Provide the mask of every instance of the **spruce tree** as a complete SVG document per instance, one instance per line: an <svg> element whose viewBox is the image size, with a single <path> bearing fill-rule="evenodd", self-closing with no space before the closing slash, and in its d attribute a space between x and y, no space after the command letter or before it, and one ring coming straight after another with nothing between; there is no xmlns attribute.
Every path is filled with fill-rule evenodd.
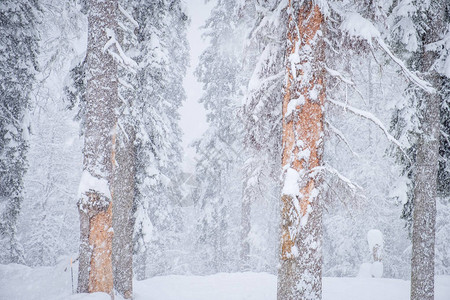
<svg viewBox="0 0 450 300"><path fill-rule="evenodd" d="M37 66L37 36L36 27L39 8L38 1L21 1L7 0L0 3L0 29L2 33L0 39L0 157L0 263L23 263L23 252L17 240L16 233L16 225L23 198L23 177L27 168L27 156L29 127L29 107Z"/></svg>
<svg viewBox="0 0 450 300"><path fill-rule="evenodd" d="M209 272L230 271L237 267L239 249L234 246L239 242L239 227L232 226L239 223L240 214L238 210L241 196L242 132L242 124L238 117L238 111L242 95L241 90L246 82L241 79L243 38L247 32L237 24L238 14L236 1L217 1L205 26L205 35L209 40L209 45L200 57L200 62L195 73L203 85L205 93L200 100L203 104L207 112L208 127L201 140L195 143L198 159L195 170L197 186L193 196L198 214L197 226L198 236L196 243L197 260L201 272Z"/></svg>
<svg viewBox="0 0 450 300"><path fill-rule="evenodd" d="M138 63L135 85L137 90L133 113L136 120L136 192L134 241L135 245L136 271L140 280L150 276L166 274L175 268L174 262L167 253L177 247L181 230L180 201L182 197L180 188L182 151L181 144L181 130L178 125L179 115L178 110L185 98L182 79L186 71L186 66L188 49L186 37L187 16L180 1L142 1L138 0L127 3L132 16L139 26L135 29L136 39L135 52L129 55Z"/></svg>

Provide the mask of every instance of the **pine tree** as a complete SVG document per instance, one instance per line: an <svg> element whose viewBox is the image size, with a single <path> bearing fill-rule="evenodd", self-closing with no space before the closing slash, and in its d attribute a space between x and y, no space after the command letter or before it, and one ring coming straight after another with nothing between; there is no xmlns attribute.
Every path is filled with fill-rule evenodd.
<svg viewBox="0 0 450 300"><path fill-rule="evenodd" d="M81 59L78 44L83 33L87 32L87 23L76 2L59 2L52 0L39 1L41 21L36 26L40 36L38 61L39 69L35 79L38 83L33 91L33 100L30 104L30 126L31 130L27 158L29 166L24 178L24 199L17 226L21 244L24 249L25 263L30 266L53 265L62 257L77 252L79 235L77 226L78 216L76 205L77 198L76 193L81 173L80 166L82 161L81 150L81 141L77 136L79 129L78 123L73 122L74 112L67 110L67 102L62 101L66 75L68 75L72 62Z"/></svg>
<svg viewBox="0 0 450 300"><path fill-rule="evenodd" d="M79 190L81 198L78 204L80 216L80 234L81 238L79 262L78 285L78 292L101 292L112 293L113 285L113 280L111 256L112 246L112 194L113 166L115 162L117 121L116 110L118 103L118 89L117 66L116 60L119 55L114 50L118 43L115 32L117 25L116 15L118 8L117 0L99 1L93 0L89 2L88 29L88 44L86 62L87 77L85 119L85 133L83 172Z"/></svg>
<svg viewBox="0 0 450 300"><path fill-rule="evenodd" d="M323 147L323 108L325 96L325 88L324 67L320 62L324 60L324 46L323 42L324 18L318 5L312 1L290 2L288 6L289 16L287 36L286 66L287 70L283 103L283 129L282 154L283 182L282 197L280 263L278 285L278 299L320 299L322 292L322 200L321 174Z"/></svg>
<svg viewBox="0 0 450 300"><path fill-rule="evenodd" d="M242 126L238 116L238 111L240 103L241 89L245 82L241 80L240 73L242 67L241 54L245 32L237 23L238 19L236 1L218 1L205 25L206 35L209 39L210 43L200 57L200 63L196 71L196 75L203 84L205 93L200 100L207 111L208 128L200 141L195 143L198 159L195 169L195 175L197 182L197 188L193 195L198 215L197 228L199 233L196 243L197 262L201 272L209 272L230 271L236 268L238 261L238 250L234 245L239 244L239 227L232 225L239 224L240 215L239 206L241 195L241 172Z"/></svg>
<svg viewBox="0 0 450 300"><path fill-rule="evenodd" d="M178 110L186 96L182 86L182 79L186 71L187 51L186 30L187 18L181 1L133 1L127 4L131 9L133 17L139 25L136 31L137 43L134 58L139 65L136 77L137 94L133 111L137 119L136 144L136 182L137 188L135 214L136 220L134 237L136 257L136 268L139 280L149 276L165 274L176 269L175 260L168 257L168 251L172 251L177 247L178 235L181 231L181 218L179 205L181 198L180 182L181 178L181 131L178 125L179 115ZM177 47L172 46L177 43Z"/></svg>
<svg viewBox="0 0 450 300"><path fill-rule="evenodd" d="M137 93L136 82L137 65L135 61L129 58L128 54L135 50L138 41L134 32L138 25L129 12L128 2L121 1L119 8L118 17L121 25L118 31L118 41L123 52L123 62L118 65L118 76L119 80L118 95L120 102L117 109L118 116L116 142L116 165L114 169L113 194L112 225L114 229L114 234L112 244L112 264L114 280L114 290L125 299L131 299L133 295L133 245L134 215L136 183L136 147L135 147L137 124L135 109Z"/></svg>
<svg viewBox="0 0 450 300"><path fill-rule="evenodd" d="M270 240L276 236L276 214L278 207L278 203L272 200L279 198L279 172L281 145L281 122L281 94L284 72L283 62L284 56L284 45L283 41L285 36L285 4L279 0L260 3L252 1L247 1L242 9L240 22L248 22L250 29L245 50L246 60L243 72L248 84L242 111L242 120L244 127L244 152L246 156L243 167L244 184L242 198L241 231L241 270L256 269L262 271L274 271L271 267L276 263L272 260L276 257L277 248L265 245L276 245L276 241L265 243L263 247L254 243L251 237L256 235L265 240Z"/></svg>
<svg viewBox="0 0 450 300"><path fill-rule="evenodd" d="M16 225L23 198L23 177L27 168L27 156L29 126L28 121L30 99L37 67L37 34L36 30L37 16L39 8L38 1L12 1L8 0L0 2L0 29L2 33L0 39L0 141L0 263L24 263L23 252L16 236Z"/></svg>
<svg viewBox="0 0 450 300"><path fill-rule="evenodd" d="M444 122L441 109L445 107L445 82L450 75L446 68L449 51L448 43L450 7L447 1L436 1L428 3L423 3L419 1L405 1L395 5L393 17L396 23L396 29L393 33L394 41L400 44L404 44L407 51L405 55L411 68L415 69L425 76L435 89L434 93L421 90L410 86L409 96L416 110L413 114L418 127L410 129L413 142L413 160L409 167L409 174L411 182L410 198L405 206L403 217L412 221L411 299L433 299L434 293L436 200L440 186L441 179L445 182L445 171L439 161L439 154L446 154L439 150L442 141L440 123ZM406 7L410 10L407 14L402 13Z"/></svg>

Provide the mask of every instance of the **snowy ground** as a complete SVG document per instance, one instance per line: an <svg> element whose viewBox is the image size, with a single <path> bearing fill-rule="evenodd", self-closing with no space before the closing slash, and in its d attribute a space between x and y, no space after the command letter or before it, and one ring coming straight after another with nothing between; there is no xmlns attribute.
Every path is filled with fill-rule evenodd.
<svg viewBox="0 0 450 300"><path fill-rule="evenodd" d="M276 300L276 277L266 273L221 273L209 276L163 276L135 282L135 300ZM81 300L110 300L109 295L100 293L89 295L72 295L72 291L70 268L65 269L68 264L62 263L55 267L46 267L32 268L16 264L0 265L0 299L5 300L37 299L54 300L58 299ZM349 278L323 278L323 300L409 300L409 282L396 279ZM435 300L450 300L450 276L437 276L436 281L436 294ZM74 281L76 278L76 274L74 269Z"/></svg>

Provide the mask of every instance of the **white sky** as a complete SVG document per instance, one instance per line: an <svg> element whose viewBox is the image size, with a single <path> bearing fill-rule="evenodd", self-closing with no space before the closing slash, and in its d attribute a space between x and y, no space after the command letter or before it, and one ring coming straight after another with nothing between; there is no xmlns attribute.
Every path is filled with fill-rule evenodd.
<svg viewBox="0 0 450 300"><path fill-rule="evenodd" d="M190 25L187 32L187 36L190 46L190 65L183 83L187 97L186 101L180 111L181 118L180 121L180 126L184 133L183 138L182 145L185 151L185 155L183 165L183 169L186 171L192 170L194 162L195 150L189 146L194 140L200 138L207 127L204 105L197 102L203 93L202 86L196 79L194 72L199 60L199 56L208 44L201 37L202 32L199 27L203 25L209 14L214 1L209 1L206 5L204 0L187 0L185 1L191 21Z"/></svg>

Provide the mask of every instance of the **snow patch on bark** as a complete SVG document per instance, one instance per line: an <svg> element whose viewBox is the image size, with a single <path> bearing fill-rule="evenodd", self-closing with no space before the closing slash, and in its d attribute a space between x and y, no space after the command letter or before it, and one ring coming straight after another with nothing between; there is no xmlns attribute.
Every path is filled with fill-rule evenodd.
<svg viewBox="0 0 450 300"><path fill-rule="evenodd" d="M108 198L111 198L111 193L108 181L104 178L98 178L94 176L88 171L84 170L82 174L78 190L78 195L80 199L86 197L86 193L92 191L90 192L95 192L100 194Z"/></svg>
<svg viewBox="0 0 450 300"><path fill-rule="evenodd" d="M284 195L288 195L294 197L298 195L299 193L300 188L299 187L300 175L298 171L292 168L288 168L285 173L285 177L284 184L282 191L283 196Z"/></svg>

